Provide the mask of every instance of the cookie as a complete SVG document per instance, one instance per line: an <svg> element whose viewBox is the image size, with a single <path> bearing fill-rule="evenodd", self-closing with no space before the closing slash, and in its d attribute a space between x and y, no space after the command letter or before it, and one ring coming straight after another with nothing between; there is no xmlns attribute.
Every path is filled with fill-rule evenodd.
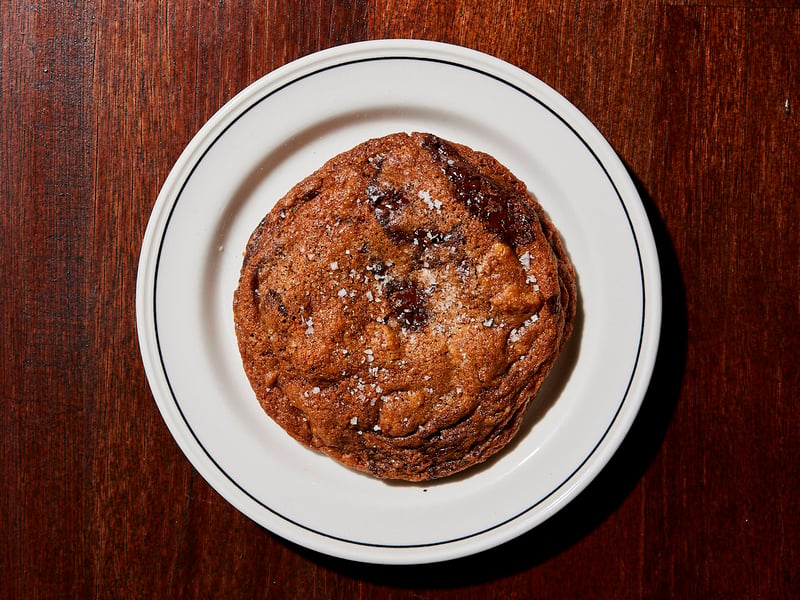
<svg viewBox="0 0 800 600"><path fill-rule="evenodd" d="M296 440L349 466L381 478L420 481L447 476L486 460L509 443L570 333L576 309L575 274L555 227L523 184L492 156L426 133L398 133L365 142L333 158L289 191L255 229L248 243L233 306L236 333L245 372L264 411Z"/></svg>

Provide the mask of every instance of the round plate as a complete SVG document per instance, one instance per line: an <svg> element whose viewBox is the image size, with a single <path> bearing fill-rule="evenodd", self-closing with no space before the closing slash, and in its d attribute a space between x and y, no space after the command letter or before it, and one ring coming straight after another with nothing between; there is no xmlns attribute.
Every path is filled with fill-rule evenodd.
<svg viewBox="0 0 800 600"><path fill-rule="evenodd" d="M564 98L529 74L495 58L463 48L431 42L383 40L338 47L302 58L265 76L234 97L199 132L179 158L158 196L143 242L137 286L137 323L143 362L157 406L176 441L199 473L232 505L269 530L307 548L343 558L375 563L424 563L460 557L498 545L540 524L577 495L605 465L630 427L646 391L656 355L660 321L660 278L654 241L639 196L622 163L598 131ZM243 372L233 327L232 300L248 236L279 197L331 157L367 139L398 131L426 131L492 154L530 187L561 233L578 275L580 305L575 331L514 442L486 463L456 476L423 484L385 482L350 470L292 440L262 412Z"/></svg>

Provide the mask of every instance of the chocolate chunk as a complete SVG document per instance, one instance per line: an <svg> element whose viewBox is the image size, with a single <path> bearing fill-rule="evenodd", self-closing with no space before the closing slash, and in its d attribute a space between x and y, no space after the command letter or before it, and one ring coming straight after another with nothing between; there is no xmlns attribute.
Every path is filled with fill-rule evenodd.
<svg viewBox="0 0 800 600"><path fill-rule="evenodd" d="M533 224L537 221L534 212L515 195L490 178L484 175L472 164L465 160L453 145L433 135L427 135L421 144L437 162L452 186L456 198L467 207L471 215L481 220L490 232L513 248L530 242L533 238Z"/></svg>
<svg viewBox="0 0 800 600"><path fill-rule="evenodd" d="M393 280L387 284L386 291L390 304L391 314L401 326L414 330L418 330L425 326L428 320L427 307L428 294L413 281L409 280Z"/></svg>

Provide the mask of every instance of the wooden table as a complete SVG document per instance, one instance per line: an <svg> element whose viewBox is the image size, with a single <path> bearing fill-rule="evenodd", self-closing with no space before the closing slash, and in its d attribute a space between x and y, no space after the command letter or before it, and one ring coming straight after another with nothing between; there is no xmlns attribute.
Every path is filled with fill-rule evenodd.
<svg viewBox="0 0 800 600"><path fill-rule="evenodd" d="M0 281L2 426L0 444L0 596L5 598L122 597L472 598L491 597L787 598L800 596L800 424L798 360L800 321L800 7L796 0L604 2L551 1L247 1L37 2L10 0L0 8ZM413 567L367 566L321 556L283 541L238 513L200 478L172 439L156 408L142 368L135 324L135 286L141 238L160 187L183 148L206 120L236 92L287 61L342 43L387 37L420 38L456 43L493 54L530 72L563 94L592 120L630 168L653 224L664 277L664 330L656 371L638 420L612 462L580 497L550 521L502 547L450 563Z"/></svg>

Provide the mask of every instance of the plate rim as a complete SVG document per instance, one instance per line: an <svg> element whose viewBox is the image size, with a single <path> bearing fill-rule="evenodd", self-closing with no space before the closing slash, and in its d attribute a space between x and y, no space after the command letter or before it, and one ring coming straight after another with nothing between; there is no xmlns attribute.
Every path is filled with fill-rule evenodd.
<svg viewBox="0 0 800 600"><path fill-rule="evenodd" d="M661 285L659 265L651 228L640 197L627 171L618 156L595 126L565 98L531 74L493 56L460 46L420 40L373 40L329 48L300 58L264 75L237 94L216 112L192 138L177 160L161 188L150 217L142 244L136 290L136 317L141 356L154 399L171 434L192 465L214 489L238 510L273 533L313 550L351 560L401 564L435 562L464 556L502 544L542 523L575 498L600 472L624 439L643 401L655 363L661 322ZM184 416L170 383L159 345L155 314L157 269L170 219L182 191L202 159L219 137L249 110L279 90L299 80L328 69L366 61L384 59L411 59L428 60L478 72L513 87L544 107L572 131L592 154L613 187L624 212L637 249L642 291L642 319L636 356L624 395L607 429L581 463L558 485L535 504L491 527L459 538L430 543L406 545L377 544L348 540L307 527L270 508L235 482L204 448ZM277 530L211 482L215 475L223 477L254 502L288 525L302 530L301 536ZM560 491L560 498L545 507L540 517L520 530L506 531L506 526L544 503ZM165 384L183 422L176 424L159 393L164 391ZM209 473L208 464L198 465L198 453L194 443L203 449L199 461L210 460L217 472ZM188 428L191 438L183 431L175 431L176 425ZM152 360L154 347L159 360ZM546 98L536 96L526 85ZM631 394L635 384L642 388ZM158 251L152 251L157 240Z"/></svg>

